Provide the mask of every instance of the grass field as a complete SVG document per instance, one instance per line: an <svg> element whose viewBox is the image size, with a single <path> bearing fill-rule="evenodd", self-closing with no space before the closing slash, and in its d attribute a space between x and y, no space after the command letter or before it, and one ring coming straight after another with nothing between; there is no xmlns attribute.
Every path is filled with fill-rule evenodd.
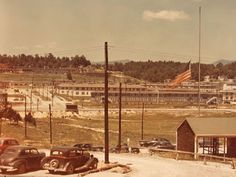
<svg viewBox="0 0 236 177"><path fill-rule="evenodd" d="M103 145L104 134L103 131L104 124L103 117L94 117L79 119L71 119L57 118L53 117L53 145L72 145L78 143L91 143L95 145ZM176 129L185 118L189 117L193 117L197 114L193 112L189 113L185 113L181 112L177 113L159 113L145 112L144 123L144 139L151 139L155 137L164 137L171 140L172 143L175 143L175 137ZM126 143L129 137L131 146L137 146L139 141L141 138L141 114L137 113L138 114L122 114L122 141ZM29 126L27 130L28 137L27 139L32 141L32 144L41 147L50 147L49 138L49 122L48 118L44 118L40 119L37 119L37 127ZM11 125L7 122L3 121L2 129L3 135L1 136L8 136L15 137L20 140L20 142L24 143L24 127L22 122L20 125ZM109 133L110 139L110 146L116 145L118 140L118 116L109 116L109 128L112 132ZM202 117L235 117L235 113L219 113L203 113Z"/></svg>

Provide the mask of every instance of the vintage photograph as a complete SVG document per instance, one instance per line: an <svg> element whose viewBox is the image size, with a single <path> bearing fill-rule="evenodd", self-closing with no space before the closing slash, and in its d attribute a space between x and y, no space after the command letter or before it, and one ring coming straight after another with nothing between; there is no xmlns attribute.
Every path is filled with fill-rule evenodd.
<svg viewBox="0 0 236 177"><path fill-rule="evenodd" d="M236 24L236 0L1 0L0 2L0 177L56 177L60 176L77 177L202 177L236 177Z"/></svg>

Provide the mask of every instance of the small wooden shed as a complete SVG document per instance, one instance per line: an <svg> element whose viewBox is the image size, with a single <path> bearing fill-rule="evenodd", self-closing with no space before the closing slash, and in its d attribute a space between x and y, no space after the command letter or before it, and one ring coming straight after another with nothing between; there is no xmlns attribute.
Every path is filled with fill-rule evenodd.
<svg viewBox="0 0 236 177"><path fill-rule="evenodd" d="M188 118L181 123L181 124L177 129L176 138L177 150L187 151L190 152L208 154L224 156L229 157L236 157L236 118Z"/></svg>

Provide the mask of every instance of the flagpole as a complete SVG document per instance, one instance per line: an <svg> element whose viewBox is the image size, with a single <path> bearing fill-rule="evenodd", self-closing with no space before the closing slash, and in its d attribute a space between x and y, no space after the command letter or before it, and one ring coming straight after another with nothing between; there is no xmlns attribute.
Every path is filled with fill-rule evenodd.
<svg viewBox="0 0 236 177"><path fill-rule="evenodd" d="M201 97L200 92L200 81L201 77L200 79L201 73L201 66L200 68L201 60L201 5L199 8L199 57L198 72L198 115L200 118L200 95Z"/></svg>

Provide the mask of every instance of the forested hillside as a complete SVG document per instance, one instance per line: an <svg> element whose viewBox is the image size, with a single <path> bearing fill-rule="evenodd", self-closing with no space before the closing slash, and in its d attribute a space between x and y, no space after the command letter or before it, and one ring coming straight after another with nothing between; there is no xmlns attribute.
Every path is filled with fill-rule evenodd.
<svg viewBox="0 0 236 177"><path fill-rule="evenodd" d="M167 79L174 79L176 75L180 73L185 71L186 68L188 63L183 63L171 61L158 61L136 62L132 61L124 64L120 63L116 63L110 66L110 69L113 70L123 71L125 74L136 78L146 80L152 82L162 82ZM202 80L204 76L209 75L213 78L217 78L219 76L225 76L229 78L233 78L236 77L236 62L235 62L228 64L224 65L220 63L216 65L212 64L201 64L201 78ZM192 75L192 79L198 80L198 63L192 63L191 66Z"/></svg>
<svg viewBox="0 0 236 177"><path fill-rule="evenodd" d="M89 60L87 60L85 56L82 55L82 56L75 55L74 57L56 57L52 54L50 53L44 56L34 55L27 55L23 54L17 55L0 55L0 63L7 64L12 67L26 67L51 68L71 67L86 66L90 65L91 64Z"/></svg>
<svg viewBox="0 0 236 177"><path fill-rule="evenodd" d="M152 61L150 60L146 62L142 61L130 61L126 63L121 63L117 62L109 65L109 70L117 71L121 71L125 74L132 77L145 80L152 82L162 82L167 79L174 79L176 75L180 73L185 71L188 63L184 63L171 61ZM92 63L83 55L80 56L76 55L73 57L57 57L50 53L44 56L19 54L21 55L0 55L0 63L7 64L12 67L23 67L54 68L58 68L69 67L76 68L80 66L86 67ZM219 63L215 65L213 64L201 64L201 79L207 75L211 76L212 78L216 78L219 76L225 76L229 78L236 78L236 62L232 63L226 64ZM198 63L192 63L191 66L192 75L192 79L198 80Z"/></svg>

